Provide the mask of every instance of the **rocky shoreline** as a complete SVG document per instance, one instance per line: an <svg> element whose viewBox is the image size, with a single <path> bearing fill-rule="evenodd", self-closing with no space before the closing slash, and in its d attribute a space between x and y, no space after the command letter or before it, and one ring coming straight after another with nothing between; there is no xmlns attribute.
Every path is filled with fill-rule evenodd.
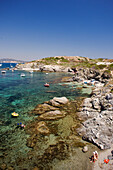
<svg viewBox="0 0 113 170"><path fill-rule="evenodd" d="M82 136L83 140L89 141L90 142L96 145L101 149L106 149L110 148L113 143L113 97L112 90L113 92L113 82L111 76L106 73L101 73L95 70L87 69L86 70L82 69L77 75L73 77L74 81L80 82L81 80L86 82L87 80L91 80L92 77L94 80L94 90L93 88L92 94L90 98L86 98L83 102L82 107L78 113L78 115L84 119L85 120L81 125L81 127L77 130L79 135ZM97 81L95 81L95 80L99 80Z"/></svg>

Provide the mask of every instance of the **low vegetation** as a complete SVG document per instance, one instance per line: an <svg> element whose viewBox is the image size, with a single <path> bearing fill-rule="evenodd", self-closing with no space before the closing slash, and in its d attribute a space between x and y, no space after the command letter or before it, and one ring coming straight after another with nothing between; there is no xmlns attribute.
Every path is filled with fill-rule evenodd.
<svg viewBox="0 0 113 170"><path fill-rule="evenodd" d="M108 69L112 71L113 71L113 64L112 64L108 66Z"/></svg>
<svg viewBox="0 0 113 170"><path fill-rule="evenodd" d="M36 61L31 61L33 62L37 62L37 65L41 64L48 65L62 65L60 66L75 68L75 67L78 68L87 68L100 69L98 70L103 69L112 71L113 69L113 64L106 66L108 65L102 65L104 64L98 65L95 63L102 62L113 62L110 60L101 58L95 59L91 59L86 57L78 56L69 56L71 57L63 56L59 56L57 57L49 57L41 59Z"/></svg>

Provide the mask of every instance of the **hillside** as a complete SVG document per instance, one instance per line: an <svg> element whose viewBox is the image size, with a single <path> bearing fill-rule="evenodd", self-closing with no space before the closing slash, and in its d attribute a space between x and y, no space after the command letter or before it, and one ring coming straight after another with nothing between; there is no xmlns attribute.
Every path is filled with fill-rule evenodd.
<svg viewBox="0 0 113 170"><path fill-rule="evenodd" d="M75 68L86 68L99 69L104 69L109 70L107 71L113 70L113 62L111 60L107 59L97 58L99 59L91 59L87 57L75 56L56 56L54 57L50 57L44 58L37 60L29 62L27 62L24 64L19 64L17 65L17 69L24 70L30 70L32 69L36 71L50 71L55 72L59 71L63 72L62 71L66 72L70 70L75 70Z"/></svg>
<svg viewBox="0 0 113 170"><path fill-rule="evenodd" d="M8 58L2 58L4 59L0 59L0 63L25 63L26 61L19 60Z"/></svg>

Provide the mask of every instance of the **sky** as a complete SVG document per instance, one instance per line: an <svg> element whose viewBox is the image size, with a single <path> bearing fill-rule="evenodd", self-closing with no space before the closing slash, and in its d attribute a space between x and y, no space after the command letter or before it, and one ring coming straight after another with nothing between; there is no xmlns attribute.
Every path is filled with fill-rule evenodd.
<svg viewBox="0 0 113 170"><path fill-rule="evenodd" d="M82 56L92 58L113 58L113 0L0 0L0 58L10 58L28 61L34 60L46 57L59 56Z"/></svg>

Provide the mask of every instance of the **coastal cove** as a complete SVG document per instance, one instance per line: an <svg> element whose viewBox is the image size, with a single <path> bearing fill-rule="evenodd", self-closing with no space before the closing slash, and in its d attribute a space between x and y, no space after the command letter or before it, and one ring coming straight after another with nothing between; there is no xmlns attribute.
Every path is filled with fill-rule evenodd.
<svg viewBox="0 0 113 170"><path fill-rule="evenodd" d="M31 112L37 104L40 104L51 99L55 97L59 97L66 96L70 102L73 101L72 107L72 111L76 112L76 109L80 107L77 103L81 103L81 99L78 97L83 97L90 96L86 92L82 94L82 91L78 88L77 90L77 84L73 82L62 82L62 78L71 79L72 75L68 73L47 73L49 74L38 72L34 72L32 75L28 72L15 70L13 73L11 70L7 70L5 75L0 74L0 79L1 79L0 83L1 92L0 90L1 104L1 113L0 115L1 119L0 123L1 139L0 141L1 145L0 149L1 153L0 158L1 156L0 164L2 167L5 163L8 167L12 167L15 169L22 169L23 166L29 166L28 162L26 162L31 151L32 150L28 143L29 139L29 134L27 129L30 129L30 122L34 120L36 116ZM58 148L60 144L62 148L66 146L67 138L71 132L70 129L74 123L72 115L68 115L60 120L54 121L58 124L49 125L49 126L54 127L56 126L56 131L59 123L58 133L57 138L54 131L49 135L48 144L42 141L48 140L47 139L42 135L39 137L41 141L41 146L39 151L39 155L43 152L42 148L46 146L53 145L55 144ZM78 148L79 145L84 147L83 140L81 143L81 138L77 138L74 148ZM16 118L12 118L11 115L12 112L17 112L20 116ZM26 125L25 130L20 128L17 124L21 122ZM18 159L24 160L27 155L26 161L22 163L22 165L19 164ZM44 87L44 83L48 82L51 86L48 88ZM51 167L51 160L50 163L46 163L47 167ZM21 73L23 73L27 76L24 77L20 77ZM59 140L60 138L61 143L57 144L55 141ZM61 155L60 160L62 156L62 151L59 150L59 155ZM31 160L31 169L34 167L33 163ZM66 150L66 154L70 150ZM74 102L76 98L78 101ZM62 129L64 132L61 133ZM57 158L57 156L53 156ZM42 166L40 163L40 167ZM65 132L66 129L66 134Z"/></svg>
<svg viewBox="0 0 113 170"><path fill-rule="evenodd" d="M33 72L33 74L20 70L15 70L13 73L9 71L5 75L1 75L3 79L2 80L2 84L7 79L11 86L12 85L11 80L13 78L13 92L17 91L21 92L21 95L17 93L15 96L7 96L6 90L11 91L10 86L6 86L3 90L4 90L3 94L5 94L6 100L4 98L5 104L12 103L9 106L12 110L4 116L2 114L3 121L1 121L2 130L1 141L1 152L2 150L1 158L2 156L1 166L5 166L9 168L16 169L53 169L57 170L59 166L61 170L62 169L76 169L78 168L82 170L85 166L85 169L90 170L92 165L89 161L89 158L94 150L105 149L109 148L112 142L110 138L109 144L108 148L105 142L98 146L99 148L96 147L97 143L100 138L97 136L97 142L92 142L93 138L95 141L96 132L91 135L90 133L90 128L88 129L87 122L95 131L95 124L94 126L90 120L95 118L94 123L100 118L102 122L101 113L105 116L103 110L107 110L107 118L112 118L111 112L109 112L108 107L109 101L108 99L110 95L110 100L112 100L111 89L112 91L112 82L110 82L110 77L104 74L94 70L88 69L78 69L76 74L71 73L51 72ZM21 114L16 118L12 118L10 113L14 111ZM103 89L103 100L105 97L105 101L101 102L101 96L99 96L100 89ZM86 145L89 151L84 154L83 150ZM20 124L16 124L20 122L26 126L25 128L21 128ZM50 84L49 88L43 86L46 82ZM20 77L21 73L25 73L25 77ZM95 79L97 77L98 81L94 79L92 81L92 75ZM30 90L32 90L32 95L30 95ZM95 97L100 101L95 101ZM31 106L29 101L33 101ZM111 104L110 108L112 109L112 102ZM99 131L101 136L102 131ZM108 121L111 123L112 119ZM90 143L96 144L94 146ZM8 79L8 75L11 79ZM110 83L108 87L107 83ZM81 157L82 159L82 165L81 162ZM93 90L91 94L91 89ZM102 125L97 125L100 127ZM5 110L5 106L3 109ZM91 139L89 135L92 137ZM108 140L107 135L106 138Z"/></svg>

